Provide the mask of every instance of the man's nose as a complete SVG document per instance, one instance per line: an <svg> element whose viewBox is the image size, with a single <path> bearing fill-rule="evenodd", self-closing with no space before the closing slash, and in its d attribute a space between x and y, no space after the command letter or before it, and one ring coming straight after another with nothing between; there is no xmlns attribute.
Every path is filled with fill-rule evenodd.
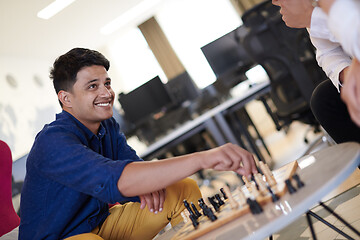
<svg viewBox="0 0 360 240"><path fill-rule="evenodd" d="M112 96L111 91L111 87L110 89L105 86L104 85L101 89L101 95L108 97L111 97Z"/></svg>

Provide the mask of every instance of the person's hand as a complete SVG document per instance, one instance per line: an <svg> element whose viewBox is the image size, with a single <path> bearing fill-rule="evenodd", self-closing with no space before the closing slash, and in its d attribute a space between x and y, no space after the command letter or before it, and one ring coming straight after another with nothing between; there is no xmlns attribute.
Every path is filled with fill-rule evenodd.
<svg viewBox="0 0 360 240"><path fill-rule="evenodd" d="M236 172L241 175L248 177L252 173L257 173L257 170L254 158L252 154L244 149L236 145L231 143L226 144L221 146L207 151L202 152L203 156L202 161L202 168L205 169L211 168L215 170L224 171L232 171Z"/></svg>
<svg viewBox="0 0 360 240"><path fill-rule="evenodd" d="M277 6L281 7L280 12L281 15L283 20L288 27L297 28L301 28L310 27L311 22L311 18L312 12L314 8L312 5L310 0L272 0L272 3Z"/></svg>
<svg viewBox="0 0 360 240"><path fill-rule="evenodd" d="M344 78L343 87L341 90L341 97L347 106L351 118L360 128L360 62L356 59L354 59L348 70L345 74Z"/></svg>
<svg viewBox="0 0 360 240"><path fill-rule="evenodd" d="M150 212L154 212L156 215L158 212L162 212L166 194L165 188L161 190L139 196L141 204L140 203L140 208L143 209L147 206L145 205L147 205Z"/></svg>

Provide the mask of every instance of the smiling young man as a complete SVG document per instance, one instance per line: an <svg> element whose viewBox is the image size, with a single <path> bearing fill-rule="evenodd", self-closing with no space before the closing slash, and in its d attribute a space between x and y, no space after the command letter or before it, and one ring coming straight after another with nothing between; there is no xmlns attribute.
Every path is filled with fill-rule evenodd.
<svg viewBox="0 0 360 240"><path fill-rule="evenodd" d="M56 115L56 120L46 126L38 133L27 160L27 172L21 198L21 219L19 239L108 239L151 239L170 222L174 226L182 221L181 212L185 209L182 203L184 199L196 203L201 196L199 189L195 181L186 178L201 169L212 168L218 170L230 170L246 176L256 171L253 155L232 143L210 150L159 161L143 162L131 147L127 145L124 135L120 132L119 126L112 117L112 110L115 94L111 87L111 80L108 74L109 62L103 55L96 51L76 47L57 59L51 72L51 77L63 111ZM109 203L128 202L121 205L116 205L109 210Z"/></svg>

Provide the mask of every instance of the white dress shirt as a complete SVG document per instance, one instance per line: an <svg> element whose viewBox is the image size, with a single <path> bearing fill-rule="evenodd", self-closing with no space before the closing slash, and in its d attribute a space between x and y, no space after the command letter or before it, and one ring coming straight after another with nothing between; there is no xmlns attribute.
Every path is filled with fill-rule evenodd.
<svg viewBox="0 0 360 240"><path fill-rule="evenodd" d="M350 56L360 59L360 0L336 0L330 10L328 18L328 25L331 31L339 41L344 49Z"/></svg>
<svg viewBox="0 0 360 240"><path fill-rule="evenodd" d="M321 8L315 7L312 14L311 21L311 25L309 31L311 40L313 44L317 49L316 53L316 57L319 65L330 79L339 92L339 74L343 69L351 64L351 57L344 50L337 39L332 33L328 27L328 19L327 15L323 12Z"/></svg>

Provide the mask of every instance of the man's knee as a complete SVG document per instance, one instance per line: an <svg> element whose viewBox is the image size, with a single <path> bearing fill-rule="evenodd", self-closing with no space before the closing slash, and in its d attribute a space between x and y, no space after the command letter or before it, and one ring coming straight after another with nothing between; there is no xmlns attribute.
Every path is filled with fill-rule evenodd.
<svg viewBox="0 0 360 240"><path fill-rule="evenodd" d="M97 235L93 233L83 233L85 234L81 234L70 237L65 239L66 240L104 240L104 239Z"/></svg>
<svg viewBox="0 0 360 240"><path fill-rule="evenodd" d="M186 178L182 180L175 183L171 185L166 189L167 193L167 197L169 193L171 195L180 201L182 201L185 199L187 199L192 202L197 203L198 199L201 198L201 193L198 185L196 181L190 178Z"/></svg>

